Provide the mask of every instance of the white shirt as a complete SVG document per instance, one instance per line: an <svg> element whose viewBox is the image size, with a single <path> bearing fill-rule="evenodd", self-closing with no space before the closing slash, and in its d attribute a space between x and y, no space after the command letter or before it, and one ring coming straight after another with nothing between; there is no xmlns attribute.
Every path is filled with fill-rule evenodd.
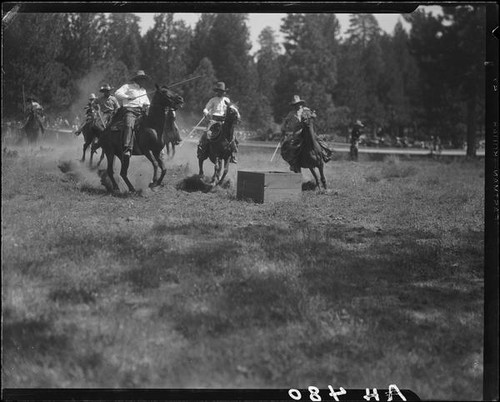
<svg viewBox="0 0 500 402"><path fill-rule="evenodd" d="M231 102L228 97L222 96L224 97L217 97L217 96L210 99L206 105L203 111L205 115L209 114L213 116L218 116L225 117L227 109L227 104Z"/></svg>
<svg viewBox="0 0 500 402"><path fill-rule="evenodd" d="M121 102L123 107L141 107L145 105L149 106L150 102L146 90L138 85L137 83L133 82L124 85L117 90L114 95ZM128 100L128 98L137 98L133 100Z"/></svg>

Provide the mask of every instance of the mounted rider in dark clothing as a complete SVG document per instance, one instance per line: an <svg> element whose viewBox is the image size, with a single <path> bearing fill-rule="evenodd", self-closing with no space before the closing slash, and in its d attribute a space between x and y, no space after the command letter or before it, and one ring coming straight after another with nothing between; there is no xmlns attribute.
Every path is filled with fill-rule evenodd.
<svg viewBox="0 0 500 402"><path fill-rule="evenodd" d="M106 127L110 123L112 118L116 112L120 107L119 103L115 96L111 95L112 88L109 84L105 84L101 86L100 91L103 94L97 101L103 122Z"/></svg>
<svg viewBox="0 0 500 402"><path fill-rule="evenodd" d="M35 96L30 96L26 98L27 108L26 106L25 120L24 127L31 118L36 118L39 123L43 134L45 130L44 123L45 117L44 113L43 108L39 103Z"/></svg>
<svg viewBox="0 0 500 402"><path fill-rule="evenodd" d="M94 112L98 110L97 98L95 94L91 93L89 96L89 101L85 107L83 108L87 111L85 112L86 116L86 120L83 124L75 133L76 137L77 136L82 132L86 125L93 124L94 116Z"/></svg>
<svg viewBox="0 0 500 402"><path fill-rule="evenodd" d="M364 126L359 119L354 124L351 132L350 139L350 154L351 160L358 160L358 147L361 134L361 128L364 128Z"/></svg>
<svg viewBox="0 0 500 402"><path fill-rule="evenodd" d="M225 118L228 106L232 102L225 95L228 91L225 86L225 82L217 82L215 87L212 89L216 92L216 96L210 99L203 110L204 115L209 118L210 122L206 132L201 137L198 146L198 155L206 155L208 152L208 139L211 135L213 131L220 130ZM237 163L236 156L234 155L237 151L237 142L234 137L229 139L232 153L230 160L231 163Z"/></svg>
<svg viewBox="0 0 500 402"><path fill-rule="evenodd" d="M305 106L305 101L301 99L298 95L294 95L290 105L293 109L288 114L285 118L281 128L282 136L282 142L283 144L281 153L284 160L288 162L292 171L298 173L301 171L300 160L300 155L302 150L303 142L302 132L303 126L302 121L310 119L315 119L317 116L314 111ZM325 143L314 135L314 139L317 143L318 149L324 162L328 162L332 156L332 151L327 147Z"/></svg>

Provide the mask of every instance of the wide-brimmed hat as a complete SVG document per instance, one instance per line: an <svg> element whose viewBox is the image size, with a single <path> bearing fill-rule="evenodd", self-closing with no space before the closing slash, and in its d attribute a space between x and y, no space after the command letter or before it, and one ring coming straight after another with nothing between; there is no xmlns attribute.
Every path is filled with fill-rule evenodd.
<svg viewBox="0 0 500 402"><path fill-rule="evenodd" d="M89 100L93 100L97 99L96 95L93 93L92 92L89 96Z"/></svg>
<svg viewBox="0 0 500 402"><path fill-rule="evenodd" d="M229 90L227 89L224 82L217 82L212 90L217 91L227 92Z"/></svg>
<svg viewBox="0 0 500 402"><path fill-rule="evenodd" d="M149 79L149 76L145 74L146 73L142 70L138 70L137 74L133 77L130 79L132 80L143 79Z"/></svg>
<svg viewBox="0 0 500 402"><path fill-rule="evenodd" d="M32 101L34 102L38 102L37 98L33 95L29 95L26 99L26 102Z"/></svg>
<svg viewBox="0 0 500 402"><path fill-rule="evenodd" d="M363 128L364 126L360 120L355 120L357 121L353 124L356 126L362 127Z"/></svg>
<svg viewBox="0 0 500 402"><path fill-rule="evenodd" d="M290 105L305 104L305 101L301 99L300 98L298 95L294 95L293 98L292 102L290 102Z"/></svg>
<svg viewBox="0 0 500 402"><path fill-rule="evenodd" d="M108 84L103 84L100 89L99 91L101 92L110 91L112 90L112 87Z"/></svg>

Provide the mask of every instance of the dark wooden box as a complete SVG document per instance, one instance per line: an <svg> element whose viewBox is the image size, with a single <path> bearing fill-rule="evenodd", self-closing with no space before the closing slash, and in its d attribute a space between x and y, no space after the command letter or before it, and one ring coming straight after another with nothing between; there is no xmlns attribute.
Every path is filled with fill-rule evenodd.
<svg viewBox="0 0 500 402"><path fill-rule="evenodd" d="M280 171L261 171L239 170L237 176L237 199L249 199L259 203L281 201L299 200L302 190L302 175L299 173Z"/></svg>

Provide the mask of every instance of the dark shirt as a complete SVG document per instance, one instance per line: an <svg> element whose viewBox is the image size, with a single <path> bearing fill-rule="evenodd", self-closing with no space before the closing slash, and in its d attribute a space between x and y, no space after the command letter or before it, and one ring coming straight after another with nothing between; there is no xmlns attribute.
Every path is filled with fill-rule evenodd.
<svg viewBox="0 0 500 402"><path fill-rule="evenodd" d="M100 107L100 110L105 114L114 113L120 106L118 101L114 96L110 95L109 97L104 97L99 98L97 102Z"/></svg>
<svg viewBox="0 0 500 402"><path fill-rule="evenodd" d="M360 137L361 133L360 129L358 127L354 127L352 130L351 135L351 144L356 145L357 145L358 142Z"/></svg>

